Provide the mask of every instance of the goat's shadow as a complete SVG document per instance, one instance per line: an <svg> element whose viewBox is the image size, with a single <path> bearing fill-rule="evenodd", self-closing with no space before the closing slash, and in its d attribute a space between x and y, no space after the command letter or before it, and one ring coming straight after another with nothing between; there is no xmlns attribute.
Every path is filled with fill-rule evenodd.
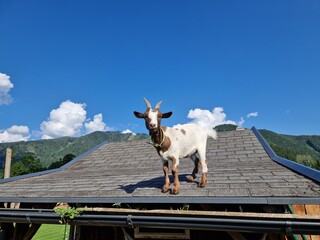
<svg viewBox="0 0 320 240"><path fill-rule="evenodd" d="M140 188L154 188L161 189L163 185L164 181L164 177L163 176L159 177L161 176L154 178L146 180L140 181L134 184L123 185L119 185L119 188L117 189L121 189L123 190L127 193L129 194L133 193L136 189ZM191 174L182 174L180 175L179 176L179 181L182 182L189 182L188 177ZM173 176L169 176L170 182L173 183Z"/></svg>

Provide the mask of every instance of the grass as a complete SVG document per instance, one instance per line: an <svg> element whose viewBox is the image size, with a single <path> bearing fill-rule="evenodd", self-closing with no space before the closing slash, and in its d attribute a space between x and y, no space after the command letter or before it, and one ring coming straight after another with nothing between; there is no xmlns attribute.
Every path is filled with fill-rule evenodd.
<svg viewBox="0 0 320 240"><path fill-rule="evenodd" d="M45 225L42 225L36 234L32 239L33 240L65 240L64 237L65 225L61 224L62 225L47 224L43 224ZM70 226L68 224L66 232L66 239L68 239L69 230Z"/></svg>

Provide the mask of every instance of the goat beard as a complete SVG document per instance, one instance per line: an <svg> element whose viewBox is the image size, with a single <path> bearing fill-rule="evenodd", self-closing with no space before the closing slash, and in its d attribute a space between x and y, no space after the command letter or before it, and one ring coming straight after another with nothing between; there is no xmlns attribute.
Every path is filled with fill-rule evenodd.
<svg viewBox="0 0 320 240"><path fill-rule="evenodd" d="M161 128L159 127L153 129L149 129L149 135L155 137L162 137L160 136L161 134Z"/></svg>
<svg viewBox="0 0 320 240"><path fill-rule="evenodd" d="M160 131L158 128L154 128L156 129L149 129L149 135L153 135Z"/></svg>

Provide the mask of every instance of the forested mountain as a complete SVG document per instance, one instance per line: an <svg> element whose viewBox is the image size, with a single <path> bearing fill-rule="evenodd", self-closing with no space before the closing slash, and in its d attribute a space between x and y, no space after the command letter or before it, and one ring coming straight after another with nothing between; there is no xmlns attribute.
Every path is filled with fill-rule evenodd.
<svg viewBox="0 0 320 240"><path fill-rule="evenodd" d="M105 141L111 142L116 141L125 141L143 138L147 138L149 136L145 134L139 134L135 135L129 134L123 134L119 132L113 131L107 132L96 132L77 138L65 137L54 139L23 142L5 143L0 143L0 168L3 169L4 165L6 148L12 148L12 164L21 160L22 160L25 155L32 156L36 159L40 159L40 164L45 168L50 166L51 163L58 161L62 159L68 154L72 154L78 156L92 148L97 145Z"/></svg>
<svg viewBox="0 0 320 240"><path fill-rule="evenodd" d="M112 142L126 141L150 138L145 134L139 134L135 135L129 134L124 134L114 131L107 132L95 132L78 138L64 137L56 139L9 143L0 143L0 171L4 168L5 152L8 147L12 149L12 176L58 167L87 151L97 145L105 141ZM267 130L258 130L279 157L280 156L320 170L320 136L295 136L280 134ZM215 127L218 132L227 131L231 131L236 129L235 125L226 124Z"/></svg>
<svg viewBox="0 0 320 240"><path fill-rule="evenodd" d="M274 133L274 132L267 130L258 130L261 134L276 153L277 155L290 160L295 161L313 168L320 170L320 136L310 135L312 136L294 136Z"/></svg>

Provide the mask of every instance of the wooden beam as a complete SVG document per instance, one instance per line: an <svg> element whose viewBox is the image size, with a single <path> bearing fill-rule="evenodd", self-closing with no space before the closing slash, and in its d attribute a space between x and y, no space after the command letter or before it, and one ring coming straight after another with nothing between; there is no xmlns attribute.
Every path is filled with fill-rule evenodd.
<svg viewBox="0 0 320 240"><path fill-rule="evenodd" d="M148 215L152 214L153 215L183 216L201 216L208 217L206 216L219 217L228 217L251 218L255 218L260 219L258 218L286 219L290 219L313 220L320 220L320 214L310 215L287 214L281 213L265 213L243 212L233 212L211 211L204 211L182 210L142 210L119 208L85 208L77 208L78 211L85 212L100 212L116 214L123 214L123 213L127 214Z"/></svg>
<svg viewBox="0 0 320 240"><path fill-rule="evenodd" d="M4 170L4 178L9 178L10 176L11 165L12 155L12 150L9 148L7 148L6 151L5 169Z"/></svg>
<svg viewBox="0 0 320 240"><path fill-rule="evenodd" d="M306 214L309 215L320 215L320 205L305 205L306 210Z"/></svg>
<svg viewBox="0 0 320 240"><path fill-rule="evenodd" d="M305 205L291 205L293 210L295 214L302 215L306 215L306 212Z"/></svg>
<svg viewBox="0 0 320 240"><path fill-rule="evenodd" d="M320 205L291 205L293 210L295 214L305 216L314 216L320 218ZM306 235L306 238L309 240L320 240L320 235Z"/></svg>

